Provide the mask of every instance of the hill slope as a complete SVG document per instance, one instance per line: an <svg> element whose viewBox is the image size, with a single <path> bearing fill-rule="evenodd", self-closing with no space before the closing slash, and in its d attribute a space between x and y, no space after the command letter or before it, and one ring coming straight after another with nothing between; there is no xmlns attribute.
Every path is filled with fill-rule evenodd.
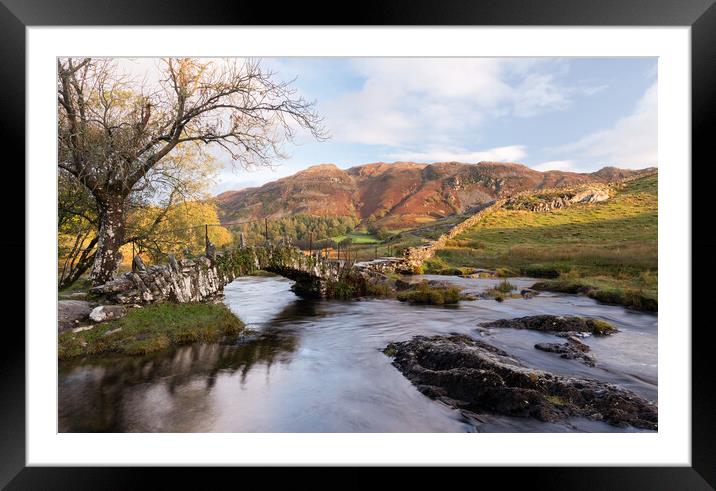
<svg viewBox="0 0 716 491"><path fill-rule="evenodd" d="M466 266L511 269L515 274L538 275L542 272L554 271L560 276L553 286L568 291L587 286L599 288L606 296L610 291L616 295L633 292L653 301L657 298L658 252L658 176L654 174L616 185L614 196L605 202L580 205L544 212L536 212L517 209L501 209L486 217L480 223L461 234L440 250L430 266L434 269Z"/></svg>
<svg viewBox="0 0 716 491"><path fill-rule="evenodd" d="M274 218L297 214L321 216L353 216L361 220L373 220L390 228L406 228L464 211L469 208L518 191L576 185L591 182L607 182L645 172L606 167L594 173L578 173L557 171L539 172L520 164L485 162L469 164L451 162L429 164L398 162L366 164L343 170L332 164L324 164L311 167L292 176L268 183L260 187L222 193L215 198L223 222L243 219Z"/></svg>

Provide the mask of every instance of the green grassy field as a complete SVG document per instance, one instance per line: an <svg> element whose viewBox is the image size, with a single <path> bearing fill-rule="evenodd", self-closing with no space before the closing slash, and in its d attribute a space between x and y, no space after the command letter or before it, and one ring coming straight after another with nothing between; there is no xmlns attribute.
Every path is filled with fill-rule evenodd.
<svg viewBox="0 0 716 491"><path fill-rule="evenodd" d="M365 232L354 231L347 234L339 236L333 237L333 241L339 242L347 238L351 239L353 244L371 244L380 243L381 241L371 233Z"/></svg>
<svg viewBox="0 0 716 491"><path fill-rule="evenodd" d="M658 208L657 175L652 175L623 184L617 189L615 195L606 202L573 206L548 212L536 212L502 209L488 216L480 223L448 243L427 266L503 268L515 274L550 272L560 275L555 282L583 285L606 291L621 292L656 300L658 272Z"/></svg>
<svg viewBox="0 0 716 491"><path fill-rule="evenodd" d="M105 353L118 353L130 355L139 355L162 350L174 344L186 344L198 341L213 342L225 337L239 334L245 325L222 304L202 303L187 303L183 304L156 304L130 310L125 317L96 325L92 329L78 332L66 331L58 336L58 358L65 359L81 356Z"/></svg>

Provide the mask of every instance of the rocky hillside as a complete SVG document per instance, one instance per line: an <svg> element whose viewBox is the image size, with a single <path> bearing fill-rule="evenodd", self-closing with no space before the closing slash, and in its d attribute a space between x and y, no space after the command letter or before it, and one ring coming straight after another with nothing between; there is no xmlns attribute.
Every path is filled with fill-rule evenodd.
<svg viewBox="0 0 716 491"><path fill-rule="evenodd" d="M464 211L470 208L520 191L576 185L593 182L607 182L652 171L655 169L629 170L606 167L594 173L578 173L558 171L539 172L517 163L480 162L476 165L452 162L428 164L406 162L366 164L343 170L332 164L324 164L311 167L291 176L268 183L260 187L224 192L216 197L222 221L259 218L275 218L295 214L306 214L320 216L354 216L362 220L374 219L390 228L408 227Z"/></svg>

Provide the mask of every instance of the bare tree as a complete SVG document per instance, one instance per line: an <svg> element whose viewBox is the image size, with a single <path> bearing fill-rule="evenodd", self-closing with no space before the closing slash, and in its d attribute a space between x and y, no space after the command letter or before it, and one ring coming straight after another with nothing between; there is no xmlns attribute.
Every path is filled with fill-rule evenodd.
<svg viewBox="0 0 716 491"><path fill-rule="evenodd" d="M125 242L125 217L127 200L131 193L145 186L167 156L183 145L217 145L229 153L237 165L246 168L271 165L275 158L283 158L282 143L292 141L297 128L308 130L317 140L327 137L313 105L297 95L290 82L279 82L255 60L225 60L218 62L186 58L163 60L159 83L143 84L122 74L113 59L58 59L58 110L59 167L73 176L88 190L96 201L98 217L97 245L90 276L93 285L102 284L111 279L121 258L118 248Z"/></svg>

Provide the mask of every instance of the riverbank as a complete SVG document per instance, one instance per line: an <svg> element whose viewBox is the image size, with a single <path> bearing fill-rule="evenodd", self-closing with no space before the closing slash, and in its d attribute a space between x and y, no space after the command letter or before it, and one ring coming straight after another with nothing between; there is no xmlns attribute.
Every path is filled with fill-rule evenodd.
<svg viewBox="0 0 716 491"><path fill-rule="evenodd" d="M244 328L244 323L222 304L204 303L187 303L183 304L157 304L139 308L131 308L126 316L115 320L82 326L60 334L58 338L58 358L62 360L81 356L105 353L116 353L128 355L142 355L163 350L172 345L190 344L198 341L207 342L216 342L225 337L238 335Z"/></svg>

